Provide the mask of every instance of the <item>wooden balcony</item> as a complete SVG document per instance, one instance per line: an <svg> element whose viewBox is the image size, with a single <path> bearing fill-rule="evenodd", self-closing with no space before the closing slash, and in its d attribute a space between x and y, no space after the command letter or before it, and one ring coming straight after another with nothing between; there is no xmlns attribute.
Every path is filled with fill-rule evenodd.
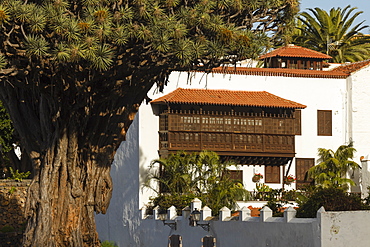
<svg viewBox="0 0 370 247"><path fill-rule="evenodd" d="M164 112L160 116L160 129L159 133L160 141L160 152L174 152L182 150L186 151L197 152L204 150L208 150L217 152L221 155L252 156L294 157L295 151L294 134L295 136L295 118L291 115L265 114L263 113L255 114L242 113L202 112L178 111Z"/></svg>

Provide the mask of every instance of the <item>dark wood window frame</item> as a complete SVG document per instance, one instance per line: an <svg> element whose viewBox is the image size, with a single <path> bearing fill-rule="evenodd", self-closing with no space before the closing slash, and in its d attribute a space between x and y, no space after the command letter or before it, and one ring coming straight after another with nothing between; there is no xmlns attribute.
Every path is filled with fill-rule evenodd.
<svg viewBox="0 0 370 247"><path fill-rule="evenodd" d="M315 159L313 158L296 158L295 161L296 180L296 184L297 188L304 187L305 185L309 185L312 181L312 179L306 178L306 174L309 169L315 165Z"/></svg>
<svg viewBox="0 0 370 247"><path fill-rule="evenodd" d="M318 136L332 136L332 111L330 110L317 110L317 132Z"/></svg>
<svg viewBox="0 0 370 247"><path fill-rule="evenodd" d="M264 177L265 183L281 183L281 171L280 166L273 166L265 165L265 175Z"/></svg>
<svg viewBox="0 0 370 247"><path fill-rule="evenodd" d="M302 135L302 124L301 117L302 111L296 109L294 113L294 129L295 135Z"/></svg>
<svg viewBox="0 0 370 247"><path fill-rule="evenodd" d="M231 179L241 181L239 182L243 182L243 171L241 170L228 170L228 175L229 175Z"/></svg>

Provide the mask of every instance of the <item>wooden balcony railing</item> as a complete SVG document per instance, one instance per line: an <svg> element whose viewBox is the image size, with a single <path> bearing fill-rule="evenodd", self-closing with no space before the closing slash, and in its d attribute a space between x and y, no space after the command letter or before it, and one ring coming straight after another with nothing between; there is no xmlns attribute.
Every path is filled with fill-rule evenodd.
<svg viewBox="0 0 370 247"><path fill-rule="evenodd" d="M160 132L160 150L185 150L200 151L202 150L219 151L248 152L257 153L289 153L293 154L295 151L295 147L294 136L282 135L245 134L235 133L213 133L209 132L207 133L185 132Z"/></svg>

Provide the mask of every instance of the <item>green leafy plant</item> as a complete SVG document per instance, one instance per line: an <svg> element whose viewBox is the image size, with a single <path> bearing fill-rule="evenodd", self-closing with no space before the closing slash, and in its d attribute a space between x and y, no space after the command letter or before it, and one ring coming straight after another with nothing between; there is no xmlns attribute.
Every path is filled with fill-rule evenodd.
<svg viewBox="0 0 370 247"><path fill-rule="evenodd" d="M117 247L117 246L113 241L109 241L107 240L101 243L101 247Z"/></svg>
<svg viewBox="0 0 370 247"><path fill-rule="evenodd" d="M13 232L15 231L14 227L7 225L3 226L0 230L0 232L4 233Z"/></svg>
<svg viewBox="0 0 370 247"><path fill-rule="evenodd" d="M273 217L283 217L283 206L287 204L289 202L282 200L278 200L275 198L271 198L266 204L265 206L269 207L271 209L273 213Z"/></svg>
<svg viewBox="0 0 370 247"><path fill-rule="evenodd" d="M150 213L155 206L159 206L161 210L166 211L169 207L174 206L175 206L177 210L177 214L180 215L182 214L182 209L190 205L191 201L195 198L195 194L192 193L188 194L178 194L174 195L168 194L163 194L156 196L158 197L153 198L148 209Z"/></svg>
<svg viewBox="0 0 370 247"><path fill-rule="evenodd" d="M327 188L317 187L312 193L305 197L303 195L297 200L299 207L297 210L297 217L304 218L315 218L316 214L320 207L324 206L325 210L330 211L339 211L360 210L369 209L369 206L362 202L360 196L352 194L348 194L343 188L337 187L333 187Z"/></svg>
<svg viewBox="0 0 370 247"><path fill-rule="evenodd" d="M10 179L15 180L19 182L20 182L24 179L28 178L29 177L31 173L30 171L26 172L20 172L17 170L14 171L12 167L9 167L9 170L11 174L11 177L7 178Z"/></svg>
<svg viewBox="0 0 370 247"><path fill-rule="evenodd" d="M353 160L354 154L356 150L353 146L352 142L347 145L342 145L335 151L330 149L320 148L318 150L319 159L318 160L319 164L310 168L308 172L309 177L315 180L316 185L320 186L324 188L335 187L341 187L346 190L348 189L348 185L355 185L354 181L346 177L346 174L350 171L354 171L360 169L360 166Z"/></svg>
<svg viewBox="0 0 370 247"><path fill-rule="evenodd" d="M229 176L228 167L234 164L230 162L223 163L217 154L213 152L203 151L203 152L191 154L183 152L179 152L171 155L165 159L153 160L151 168L146 181L145 186L151 188L157 193L157 197L152 199L153 207L160 206L161 209L166 210L172 205L176 207L180 214L182 208L189 205L192 199L196 197L202 200L203 204L208 206L216 215L221 208L225 206L233 210L237 205L237 200L243 200L249 196L249 194L240 181L233 179Z"/></svg>
<svg viewBox="0 0 370 247"><path fill-rule="evenodd" d="M10 195L17 191L18 190L14 187L10 187L12 188L8 191L8 195L9 193Z"/></svg>
<svg viewBox="0 0 370 247"><path fill-rule="evenodd" d="M259 192L271 192L272 190L269 186L264 184L265 183L257 183L256 186L256 190Z"/></svg>

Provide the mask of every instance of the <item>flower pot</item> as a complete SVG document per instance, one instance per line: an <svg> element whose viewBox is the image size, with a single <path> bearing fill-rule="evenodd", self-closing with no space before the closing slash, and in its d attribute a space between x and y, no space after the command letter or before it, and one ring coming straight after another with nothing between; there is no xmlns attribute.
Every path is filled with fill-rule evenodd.
<svg viewBox="0 0 370 247"><path fill-rule="evenodd" d="M256 183L260 181L260 178L257 176L253 176L252 178L252 182L255 182Z"/></svg>

